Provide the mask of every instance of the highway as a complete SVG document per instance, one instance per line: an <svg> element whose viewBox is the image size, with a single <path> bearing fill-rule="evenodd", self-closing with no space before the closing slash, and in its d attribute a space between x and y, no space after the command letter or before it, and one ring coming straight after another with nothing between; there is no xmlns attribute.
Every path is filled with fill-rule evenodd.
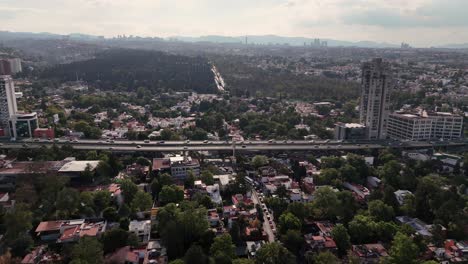
<svg viewBox="0 0 468 264"><path fill-rule="evenodd" d="M0 149L39 148L43 146L61 145L70 145L79 150L107 150L119 152L132 152L136 151L147 152L197 151L232 151L234 147L236 151L244 152L253 151L285 151L289 150L298 151L314 151L337 150L347 151L363 149L379 149L391 147L396 148L410 149L440 147L468 147L468 141L464 140L460 141L436 141L432 142L422 141L408 141L404 142L396 141L363 142L359 143L353 142L325 141L249 141L241 142L221 141L157 141L97 140L75 140L71 141L62 139L50 140L39 140L27 139L19 141L0 141Z"/></svg>

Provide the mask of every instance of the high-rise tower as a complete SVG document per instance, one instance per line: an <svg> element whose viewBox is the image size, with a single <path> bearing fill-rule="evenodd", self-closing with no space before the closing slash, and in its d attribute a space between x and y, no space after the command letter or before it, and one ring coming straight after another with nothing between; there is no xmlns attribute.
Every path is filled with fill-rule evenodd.
<svg viewBox="0 0 468 264"><path fill-rule="evenodd" d="M393 83L389 64L380 58L362 64L362 71L361 93L360 112L360 122L366 126L367 131L366 135L367 139L385 139L387 136L387 124L390 107L390 93Z"/></svg>
<svg viewBox="0 0 468 264"><path fill-rule="evenodd" d="M2 75L0 78L0 125L5 131L9 131L9 121L11 117L17 113L17 104L15 95L15 91L14 82L11 76L6 75Z"/></svg>

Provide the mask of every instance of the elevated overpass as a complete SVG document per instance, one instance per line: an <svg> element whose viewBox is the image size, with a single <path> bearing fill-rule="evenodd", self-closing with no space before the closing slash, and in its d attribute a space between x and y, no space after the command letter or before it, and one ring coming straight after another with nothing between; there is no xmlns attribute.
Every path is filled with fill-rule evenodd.
<svg viewBox="0 0 468 264"><path fill-rule="evenodd" d="M448 141L374 141L346 142L323 140L315 141L293 140L247 141L242 142L222 141L148 141L112 140L69 140L61 139L49 140L27 139L19 141L0 141L0 149L22 149L26 148L35 149L45 146L50 147L54 145L60 146L69 145L78 150L104 150L118 152L167 152L190 151L233 151L240 152L263 151L324 151L328 150L341 151L350 151L366 149L381 149L386 148L411 149L436 148L468 148L468 140Z"/></svg>

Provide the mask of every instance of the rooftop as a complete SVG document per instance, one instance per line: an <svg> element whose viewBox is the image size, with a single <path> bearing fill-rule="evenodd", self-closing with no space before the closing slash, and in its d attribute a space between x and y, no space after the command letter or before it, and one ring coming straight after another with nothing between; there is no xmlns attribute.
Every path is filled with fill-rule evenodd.
<svg viewBox="0 0 468 264"><path fill-rule="evenodd" d="M95 170L98 165L100 161L99 160L95 160L93 161L73 161L69 162L62 166L59 170L59 172L84 172L89 164L91 170Z"/></svg>

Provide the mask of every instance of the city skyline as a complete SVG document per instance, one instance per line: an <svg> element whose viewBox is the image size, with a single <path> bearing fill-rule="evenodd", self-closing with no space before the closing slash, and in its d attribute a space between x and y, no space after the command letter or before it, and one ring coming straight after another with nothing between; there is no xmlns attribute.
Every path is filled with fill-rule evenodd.
<svg viewBox="0 0 468 264"><path fill-rule="evenodd" d="M461 0L444 1L440 0L394 1L383 0L367 1L333 0L324 2L312 0L264 0L252 2L244 0L234 2L206 0L193 1L137 0L132 2L120 0L89 0L67 1L47 0L39 2L27 0L1 0L0 5L0 14L1 30L35 32L48 32L60 34L79 33L101 35L108 37L126 34L153 37L220 35L224 36L265 35L269 34L293 37L316 37L349 41L366 41L387 42L395 44L405 42L418 47L426 47L456 43L468 43L468 22L464 17L463 10L468 9L468 3Z"/></svg>

